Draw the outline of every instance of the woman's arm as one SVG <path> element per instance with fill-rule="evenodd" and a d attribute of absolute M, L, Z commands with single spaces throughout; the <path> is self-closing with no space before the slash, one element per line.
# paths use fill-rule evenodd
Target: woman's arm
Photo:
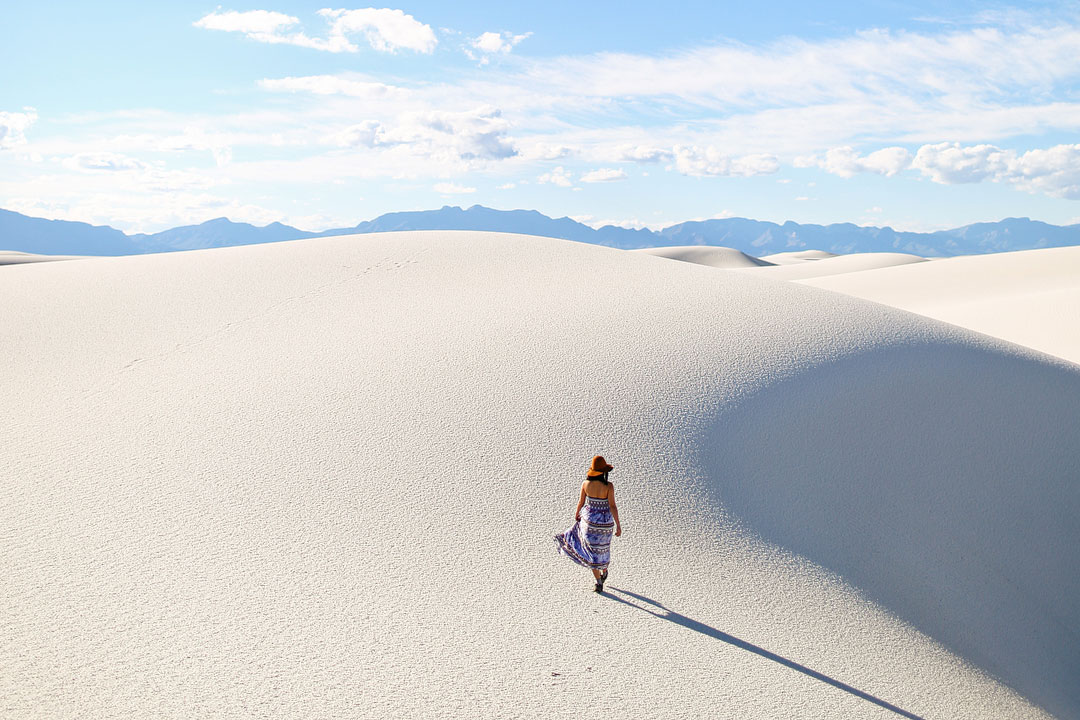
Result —
<path fill-rule="evenodd" d="M 608 499 L 611 512 L 616 525 L 615 536 L 621 536 L 621 525 L 614 495 L 614 485 L 609 483 L 608 494 Z"/>
<path fill-rule="evenodd" d="M 580 521 L 580 512 L 585 502 L 586 494 L 586 482 L 583 482 L 581 488 L 579 499 L 575 512 L 575 521 Z"/>

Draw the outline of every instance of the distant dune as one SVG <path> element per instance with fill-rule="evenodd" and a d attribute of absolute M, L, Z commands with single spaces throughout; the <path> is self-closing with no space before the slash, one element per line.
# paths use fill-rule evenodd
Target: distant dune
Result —
<path fill-rule="evenodd" d="M 10 717 L 141 717 L 580 718 L 583 714 L 660 718 L 1064 718 L 1080 716 L 1079 483 L 1080 367 L 937 321 L 814 287 L 568 241 L 478 232 L 409 232 L 3 268 L 0 290 L 1 466 L 0 699 Z M 585 462 L 598 452 L 611 461 L 625 533 L 615 541 L 608 591 L 595 595 L 585 572 L 555 554 L 551 536 L 569 526 Z"/>
<path fill-rule="evenodd" d="M 0 266 L 40 262 L 48 262 L 72 259 L 76 259 L 76 256 L 45 255 L 41 255 L 12 251 L 4 251 L 0 250 Z"/>
<path fill-rule="evenodd" d="M 1024 345 L 1080 364 L 1080 247 L 1069 247 L 952 258 L 926 263 L 806 279 L 808 284 L 904 309 Z"/>
<path fill-rule="evenodd" d="M 759 267 L 769 265 L 769 262 L 750 256 L 740 251 L 731 248 L 708 246 L 677 246 L 671 247 L 646 248 L 634 251 L 661 257 L 715 267 L 724 268 Z"/>
<path fill-rule="evenodd" d="M 782 280 L 795 280 L 849 273 L 883 267 L 925 262 L 924 258 L 908 254 L 898 253 L 859 253 L 847 255 L 839 255 L 811 260 L 804 258 L 802 262 L 790 262 L 769 267 L 759 268 L 753 271 L 761 277 Z"/>
<path fill-rule="evenodd" d="M 835 257 L 837 254 L 819 250 L 805 250 L 799 251 L 785 252 L 762 256 L 760 259 L 774 265 L 784 265 L 801 263 Z"/>

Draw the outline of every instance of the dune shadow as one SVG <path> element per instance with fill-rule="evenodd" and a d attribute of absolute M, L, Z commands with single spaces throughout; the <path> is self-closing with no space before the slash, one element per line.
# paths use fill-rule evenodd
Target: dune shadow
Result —
<path fill-rule="evenodd" d="M 918 716 L 883 700 L 798 663 L 669 609 L 657 602 L 642 595 L 623 589 L 609 587 L 602 596 L 648 613 L 658 618 L 666 620 L 709 637 L 719 640 L 777 663 L 902 716 L 914 720 L 924 720 Z M 632 598 L 645 605 L 620 597 L 612 592 Z"/>

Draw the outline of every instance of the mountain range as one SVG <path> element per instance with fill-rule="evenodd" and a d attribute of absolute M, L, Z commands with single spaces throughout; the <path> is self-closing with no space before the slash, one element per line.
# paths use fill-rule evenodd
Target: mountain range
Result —
<path fill-rule="evenodd" d="M 1080 225 L 1057 226 L 1025 218 L 1011 218 L 929 233 L 903 232 L 887 227 L 860 226 L 849 223 L 825 225 L 768 222 L 735 217 L 683 222 L 659 230 L 631 229 L 610 225 L 594 228 L 567 217 L 554 219 L 533 210 L 498 210 L 476 205 L 466 209 L 447 205 L 438 210 L 389 213 L 351 227 L 309 233 L 277 222 L 261 227 L 220 218 L 197 225 L 179 227 L 157 233 L 128 235 L 111 227 L 76 222 L 36 218 L 0 209 L 0 249 L 38 254 L 110 256 L 164 252 L 254 244 L 326 236 L 412 230 L 470 230 L 505 232 L 552 237 L 625 249 L 662 246 L 709 245 L 732 247 L 753 256 L 808 249 L 842 253 L 867 252 L 904 252 L 929 257 L 940 257 L 1080 245 Z"/>

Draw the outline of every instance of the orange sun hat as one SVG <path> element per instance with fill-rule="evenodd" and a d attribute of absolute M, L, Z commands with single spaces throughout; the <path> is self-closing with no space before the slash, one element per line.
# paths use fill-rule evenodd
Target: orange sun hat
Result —
<path fill-rule="evenodd" d="M 593 457 L 593 458 L 590 464 L 590 468 L 587 474 L 590 477 L 600 476 L 613 469 L 615 467 L 607 463 L 603 456 L 597 456 Z"/>

